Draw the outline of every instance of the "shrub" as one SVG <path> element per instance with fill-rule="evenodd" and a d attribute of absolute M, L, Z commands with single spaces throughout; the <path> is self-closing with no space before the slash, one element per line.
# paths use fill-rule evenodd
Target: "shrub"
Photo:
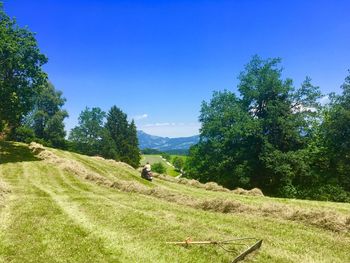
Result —
<path fill-rule="evenodd" d="M 159 163 L 155 163 L 152 165 L 152 169 L 155 173 L 156 172 L 160 174 L 164 174 L 166 170 L 166 169 L 162 163 L 158 162 Z"/>
<path fill-rule="evenodd" d="M 34 130 L 27 126 L 21 126 L 17 128 L 16 129 L 13 138 L 16 141 L 24 142 L 28 143 L 34 140 L 35 138 Z"/>
<path fill-rule="evenodd" d="M 178 170 L 181 170 L 184 166 L 184 162 L 183 158 L 178 157 L 176 156 L 173 161 L 173 163 L 174 167 Z"/>

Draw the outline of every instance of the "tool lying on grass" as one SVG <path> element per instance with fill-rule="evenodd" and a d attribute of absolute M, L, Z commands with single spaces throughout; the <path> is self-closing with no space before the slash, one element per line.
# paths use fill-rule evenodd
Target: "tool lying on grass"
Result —
<path fill-rule="evenodd" d="M 236 250 L 232 250 L 228 249 L 224 246 L 228 244 L 240 245 L 244 245 L 240 243 L 236 243 L 236 242 L 246 240 L 253 240 L 258 241 L 237 256 L 231 263 L 235 263 L 240 261 L 244 259 L 247 255 L 260 248 L 262 244 L 262 240 L 259 240 L 255 238 L 237 238 L 229 240 L 221 241 L 192 241 L 191 238 L 187 238 L 185 241 L 175 242 L 166 242 L 166 244 L 183 245 L 187 246 L 190 245 L 217 245 L 223 249 L 227 252 L 236 252 Z"/>

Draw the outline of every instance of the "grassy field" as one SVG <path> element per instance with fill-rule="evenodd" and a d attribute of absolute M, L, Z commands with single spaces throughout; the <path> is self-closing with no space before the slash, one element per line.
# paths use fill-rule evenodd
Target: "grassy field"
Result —
<path fill-rule="evenodd" d="M 175 171 L 174 167 L 168 164 L 166 160 L 165 162 L 164 159 L 159 155 L 150 155 L 146 154 L 148 155 L 142 155 L 141 161 L 141 165 L 147 164 L 145 163 L 148 162 L 152 165 L 152 164 L 160 162 L 161 163 L 166 167 L 166 174 L 173 176 L 175 176 L 179 175 L 179 172 Z"/>
<path fill-rule="evenodd" d="M 138 172 L 124 164 L 53 149 L 46 150 L 35 156 L 25 144 L 0 142 L 0 262 L 229 262 L 250 244 L 244 242 L 231 247 L 233 252 L 229 253 L 217 246 L 191 246 L 185 247 L 164 244 L 168 241 L 179 241 L 190 237 L 194 240 L 226 240 L 238 237 L 253 237 L 264 240 L 261 249 L 247 258 L 244 262 L 350 262 L 350 204 L 294 200 L 238 195 L 231 192 L 222 192 L 210 191 L 174 181 L 155 178 L 153 183 L 141 179 Z"/>

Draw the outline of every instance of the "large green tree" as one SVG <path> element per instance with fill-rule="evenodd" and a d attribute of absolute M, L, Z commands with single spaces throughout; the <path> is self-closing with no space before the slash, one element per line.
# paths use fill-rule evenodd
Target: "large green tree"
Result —
<path fill-rule="evenodd" d="M 45 84 L 47 76 L 42 70 L 42 65 L 46 63 L 47 59 L 39 50 L 37 42 L 34 33 L 30 32 L 28 28 L 20 28 L 17 24 L 15 20 L 10 18 L 3 10 L 3 6 L 0 2 L 0 95 L 0 132 L 6 125 L 10 131 L 19 126 L 23 117 L 34 107 L 34 97 L 41 87 Z"/>
<path fill-rule="evenodd" d="M 327 168 L 328 172 L 328 181 L 333 181 L 333 184 L 341 185 L 346 191 L 350 192 L 350 75 L 347 76 L 343 85 L 341 86 L 342 90 L 342 94 L 340 95 L 330 94 L 331 102 L 325 113 L 325 117 L 320 129 L 321 137 L 324 143 L 324 146 L 327 152 L 328 162 Z"/>
<path fill-rule="evenodd" d="M 318 88 L 312 85 L 308 77 L 300 89 L 295 89 L 291 80 L 282 78 L 281 74 L 280 59 L 270 59 L 264 60 L 256 56 L 247 65 L 239 77 L 240 82 L 238 86 L 239 96 L 229 91 L 215 92 L 212 99 L 209 103 L 203 102 L 199 119 L 202 124 L 199 144 L 192 148 L 186 167 L 188 174 L 203 181 L 216 181 L 230 188 L 239 186 L 250 187 L 260 187 L 267 193 L 275 195 L 293 196 L 297 193 L 293 182 L 307 172 L 307 165 L 302 165 L 302 155 L 298 152 L 305 148 L 312 133 L 310 126 L 311 120 L 317 118 L 317 111 L 319 107 L 317 101 L 320 96 Z"/>
<path fill-rule="evenodd" d="M 94 107 L 90 109 L 87 107 L 80 113 L 79 120 L 79 125 L 72 129 L 69 136 L 69 140 L 74 143 L 74 150 L 87 155 L 93 155 L 100 154 L 101 150 L 101 142 L 103 135 L 103 130 L 104 120 L 107 114 L 98 107 Z"/>
<path fill-rule="evenodd" d="M 64 129 L 64 120 L 68 115 L 67 111 L 63 109 L 64 104 L 66 100 L 62 95 L 62 92 L 55 89 L 55 87 L 48 81 L 40 90 L 35 97 L 34 103 L 34 109 L 26 116 L 24 125 L 31 127 L 34 131 L 35 137 L 42 140 L 45 143 L 50 146 L 63 148 L 65 145 L 65 139 L 66 133 Z"/>
<path fill-rule="evenodd" d="M 127 116 L 122 110 L 115 106 L 113 106 L 110 110 L 107 115 L 107 121 L 105 125 L 105 129 L 102 140 L 102 152 L 105 157 L 111 158 L 125 162 L 135 167 L 139 166 L 140 157 L 140 153 L 138 147 L 138 141 L 136 131 L 136 126 L 133 120 L 129 125 L 127 118 Z"/>
<path fill-rule="evenodd" d="M 139 145 L 138 140 L 137 133 L 137 129 L 134 120 L 132 120 L 130 124 L 128 126 L 128 140 L 127 153 L 128 159 L 129 160 L 125 161 L 134 167 L 138 167 L 140 162 L 141 157 L 140 154 L 140 150 L 138 146 Z"/>

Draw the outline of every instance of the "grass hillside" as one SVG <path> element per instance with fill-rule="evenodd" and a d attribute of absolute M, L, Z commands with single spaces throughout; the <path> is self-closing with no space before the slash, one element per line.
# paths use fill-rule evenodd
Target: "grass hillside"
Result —
<path fill-rule="evenodd" d="M 237 194 L 214 184 L 203 185 L 193 181 L 168 177 L 155 178 L 152 183 L 141 179 L 138 172 L 125 164 L 96 157 L 90 157 L 35 145 L 30 149 L 26 144 L 0 142 L 0 262 L 229 262 L 253 241 L 241 242 L 228 248 L 234 251 L 229 253 L 215 245 L 191 245 L 187 247 L 164 244 L 168 241 L 180 241 L 190 237 L 194 240 L 227 240 L 239 237 L 253 237 L 264 240 L 261 249 L 246 258 L 245 262 L 350 262 L 350 204 L 282 199 Z"/>

